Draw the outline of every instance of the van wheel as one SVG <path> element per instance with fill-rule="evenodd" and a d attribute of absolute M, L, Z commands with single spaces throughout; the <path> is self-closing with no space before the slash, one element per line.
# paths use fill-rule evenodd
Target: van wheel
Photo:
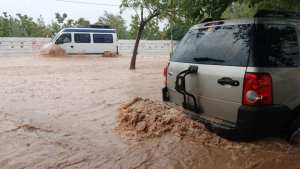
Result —
<path fill-rule="evenodd" d="M 293 124 L 291 127 L 291 133 L 290 138 L 289 140 L 291 144 L 295 145 L 300 146 L 300 118 L 298 118 Z"/>

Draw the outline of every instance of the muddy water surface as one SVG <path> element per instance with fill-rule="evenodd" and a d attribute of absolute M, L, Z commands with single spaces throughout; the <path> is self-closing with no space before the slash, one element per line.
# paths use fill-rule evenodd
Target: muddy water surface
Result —
<path fill-rule="evenodd" d="M 116 129 L 119 109 L 121 104 L 138 96 L 159 101 L 161 96 L 162 76 L 162 69 L 167 61 L 167 57 L 140 57 L 137 63 L 138 67 L 136 71 L 128 71 L 129 57 L 123 56 L 116 58 L 103 58 L 99 56 L 72 56 L 74 57 L 54 58 L 48 57 L 0 58 L 0 144 L 0 168 L 9 169 L 59 169 L 128 168 L 172 168 L 176 169 L 187 168 L 289 168 L 300 168 L 300 153 L 296 148 L 290 147 L 283 142 L 271 140 L 267 144 L 255 143 L 240 145 L 236 144 L 232 147 L 219 146 L 215 144 L 207 144 L 196 141 L 200 138 L 185 137 L 169 129 L 153 137 L 132 137 L 121 133 Z M 260 144 L 267 148 L 249 148 Z M 124 134 L 131 130 L 123 130 Z"/>

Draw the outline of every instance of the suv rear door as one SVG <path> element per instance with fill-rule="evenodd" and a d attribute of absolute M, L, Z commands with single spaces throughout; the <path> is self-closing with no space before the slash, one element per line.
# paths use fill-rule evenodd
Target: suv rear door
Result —
<path fill-rule="evenodd" d="M 182 104 L 183 100 L 183 96 L 177 92 L 176 93 L 175 86 L 176 76 L 181 72 L 187 69 L 191 65 L 198 66 L 198 73 L 195 75 L 190 75 L 186 77 L 186 87 L 187 91 L 195 95 L 202 113 L 207 116 L 226 121 L 230 123 L 235 123 L 237 119 L 237 113 L 242 101 L 243 81 L 247 66 L 250 50 L 250 36 L 251 24 L 241 24 L 239 25 L 224 25 L 205 27 L 203 28 L 191 29 L 178 45 L 171 60 L 168 71 L 168 87 L 170 90 L 170 100 L 178 104 Z M 235 85 L 226 84 L 231 80 L 234 81 Z M 192 104 L 191 99 L 188 103 Z"/>

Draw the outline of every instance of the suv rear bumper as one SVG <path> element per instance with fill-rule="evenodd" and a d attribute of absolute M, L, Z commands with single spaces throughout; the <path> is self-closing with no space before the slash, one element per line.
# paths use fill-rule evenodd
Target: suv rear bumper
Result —
<path fill-rule="evenodd" d="M 206 124 L 209 129 L 221 136 L 229 139 L 236 140 L 251 140 L 265 137 L 280 136 L 287 136 L 289 127 L 293 119 L 293 113 L 287 106 L 279 105 L 274 105 L 272 106 L 257 107 L 245 106 L 241 106 L 239 109 L 237 122 L 235 127 L 231 129 L 226 129 L 221 127 L 217 127 L 212 124 Z"/>
<path fill-rule="evenodd" d="M 206 119 L 200 115 L 196 113 L 186 113 L 194 119 L 200 121 L 205 124 L 208 129 L 222 137 L 224 137 L 233 140 L 239 140 L 243 141 L 252 140 L 265 137 L 278 136 L 288 136 L 289 132 L 289 128 L 291 124 L 294 119 L 294 113 L 289 107 L 282 105 L 274 105 L 270 106 L 263 106 L 259 107 L 247 106 L 240 106 L 237 116 L 237 122 L 231 125 L 235 127 L 230 127 L 226 124 L 218 123 L 210 121 Z M 166 87 L 162 89 L 163 101 L 170 101 L 169 95 L 168 88 Z"/>

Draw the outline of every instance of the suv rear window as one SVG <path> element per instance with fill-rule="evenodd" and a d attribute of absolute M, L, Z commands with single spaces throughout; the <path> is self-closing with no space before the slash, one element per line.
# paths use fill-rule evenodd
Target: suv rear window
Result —
<path fill-rule="evenodd" d="M 247 64 L 249 53 L 249 37 L 251 25 L 245 24 L 243 25 L 239 25 L 219 26 L 207 28 L 190 30 L 181 41 L 176 48 L 172 57 L 170 61 L 178 62 L 191 63 L 204 64 L 215 65 L 238 66 L 246 66 Z"/>
<path fill-rule="evenodd" d="M 250 61 L 249 66 L 268 67 L 294 67 L 300 65 L 299 46 L 299 42 L 296 28 L 285 24 L 279 25 L 271 24 L 273 25 L 267 24 L 256 24 L 255 28 L 253 48 L 253 57 Z"/>

